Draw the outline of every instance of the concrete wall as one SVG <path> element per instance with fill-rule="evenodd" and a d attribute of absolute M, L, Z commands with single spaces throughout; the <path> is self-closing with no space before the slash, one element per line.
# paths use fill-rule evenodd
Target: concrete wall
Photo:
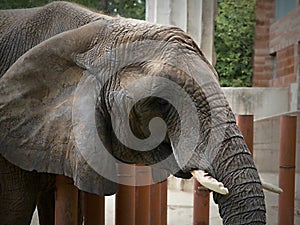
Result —
<path fill-rule="evenodd" d="M 262 118 L 282 113 L 289 111 L 289 92 L 288 88 L 222 88 L 227 99 L 232 109 L 235 114 L 253 114 L 256 119 Z"/>
<path fill-rule="evenodd" d="M 276 117 L 268 118 L 255 121 L 254 126 L 254 159 L 259 171 L 263 172 L 267 172 L 278 173 L 279 169 L 279 157 L 280 135 L 280 117 L 278 116 Z M 296 154 L 296 169 L 297 173 L 300 173 L 300 114 L 300 110 L 296 113 L 289 114 L 297 116 L 297 140 L 296 149 L 297 147 Z"/>
<path fill-rule="evenodd" d="M 241 114 L 252 114 L 255 116 L 254 131 L 254 160 L 260 172 L 278 172 L 279 158 L 280 125 L 280 117 L 275 115 L 284 114 L 289 111 L 290 103 L 290 94 L 288 88 L 223 88 L 226 97 L 233 111 L 236 115 Z M 296 164 L 297 172 L 300 172 L 300 112 L 293 113 L 298 116 L 298 123 L 297 128 L 298 132 L 297 139 L 297 162 Z"/>

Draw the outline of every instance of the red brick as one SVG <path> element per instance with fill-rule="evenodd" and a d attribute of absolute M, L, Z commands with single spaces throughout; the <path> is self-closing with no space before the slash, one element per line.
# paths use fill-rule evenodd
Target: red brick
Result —
<path fill-rule="evenodd" d="M 265 20 L 256 20 L 256 27 L 261 27 L 259 26 L 268 27 L 269 26 L 269 22 L 268 24 Z"/>
<path fill-rule="evenodd" d="M 264 49 L 269 51 L 269 45 L 268 41 L 257 41 L 254 46 L 255 49 L 254 50 Z M 262 47 L 259 47 L 260 46 Z"/>
<path fill-rule="evenodd" d="M 273 79 L 273 83 L 272 86 L 277 87 L 283 87 L 284 83 L 282 78 L 280 77 L 278 78 L 274 80 Z"/>
<path fill-rule="evenodd" d="M 285 86 L 289 86 L 291 83 L 295 83 L 297 81 L 296 76 L 297 75 L 291 75 L 283 77 L 283 82 Z"/>
<path fill-rule="evenodd" d="M 269 34 L 267 33 L 268 34 L 263 33 L 265 34 L 257 34 L 256 36 L 256 40 L 259 41 L 264 41 L 268 42 L 269 40 Z"/>
<path fill-rule="evenodd" d="M 269 27 L 267 26 L 256 26 L 255 29 L 256 32 L 261 33 L 268 33 L 269 31 Z"/>
<path fill-rule="evenodd" d="M 255 54 L 258 56 L 262 56 L 269 55 L 269 50 L 264 48 L 262 49 L 257 49 L 255 50 Z"/>
<path fill-rule="evenodd" d="M 256 73 L 263 72 L 264 71 L 264 67 L 262 66 L 258 66 L 260 67 L 256 67 L 255 70 Z"/>
<path fill-rule="evenodd" d="M 254 80 L 253 82 L 253 86 L 256 87 L 268 87 L 269 85 L 269 80 Z"/>
<path fill-rule="evenodd" d="M 285 75 L 294 74 L 294 65 L 287 67 L 285 67 L 284 71 Z"/>
<path fill-rule="evenodd" d="M 272 65 L 265 65 L 264 67 L 265 71 L 273 71 L 273 62 Z"/>
<path fill-rule="evenodd" d="M 284 76 L 284 69 L 282 68 L 277 68 L 276 72 L 277 76 L 277 77 L 281 77 Z"/>
<path fill-rule="evenodd" d="M 294 55 L 294 45 L 289 45 L 291 46 L 287 47 L 287 53 L 290 55 Z"/>
<path fill-rule="evenodd" d="M 271 75 L 265 74 L 263 74 L 255 77 L 260 80 L 268 80 L 272 79 L 273 76 Z"/>
<path fill-rule="evenodd" d="M 260 72 L 255 70 L 253 72 L 253 77 L 255 77 L 260 78 L 258 77 L 262 76 L 266 74 L 264 72 Z"/>
<path fill-rule="evenodd" d="M 293 65 L 294 65 L 294 57 L 290 57 L 285 60 L 285 64 L 286 66 Z"/>
<path fill-rule="evenodd" d="M 253 64 L 254 67 L 263 65 L 264 63 L 265 65 L 265 58 L 261 59 L 261 57 L 259 58 L 260 57 L 255 57 L 254 60 L 254 66 Z"/>
<path fill-rule="evenodd" d="M 256 32 L 254 48 L 254 53 L 253 86 L 278 86 L 287 85 L 290 83 L 295 81 L 297 67 L 296 62 L 296 52 L 295 47 L 299 41 L 300 31 L 300 7 L 292 11 L 286 16 L 277 21 L 274 21 L 275 4 L 275 0 L 256 0 L 256 6 L 255 10 L 257 18 L 255 30 Z M 271 49 L 277 52 L 277 79 L 273 80 L 273 58 L 270 54 Z"/>

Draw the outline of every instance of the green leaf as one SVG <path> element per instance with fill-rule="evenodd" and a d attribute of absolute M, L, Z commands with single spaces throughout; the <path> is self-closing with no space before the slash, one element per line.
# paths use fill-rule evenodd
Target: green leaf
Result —
<path fill-rule="evenodd" d="M 215 46 L 217 57 L 216 69 L 220 77 L 220 84 L 223 86 L 251 86 L 253 53 L 254 33 L 255 15 L 254 11 L 255 5 L 255 0 L 218 0 L 218 14 L 216 19 L 215 32 Z"/>

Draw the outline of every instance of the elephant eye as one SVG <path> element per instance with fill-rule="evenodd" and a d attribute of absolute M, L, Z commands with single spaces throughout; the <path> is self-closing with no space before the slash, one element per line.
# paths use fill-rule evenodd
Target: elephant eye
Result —
<path fill-rule="evenodd" d="M 157 103 L 162 106 L 166 106 L 170 103 L 168 101 L 161 98 L 157 98 Z"/>
<path fill-rule="evenodd" d="M 160 112 L 164 113 L 162 114 L 168 113 L 171 108 L 171 104 L 168 101 L 161 98 L 157 98 L 156 101 L 156 105 L 160 111 Z"/>

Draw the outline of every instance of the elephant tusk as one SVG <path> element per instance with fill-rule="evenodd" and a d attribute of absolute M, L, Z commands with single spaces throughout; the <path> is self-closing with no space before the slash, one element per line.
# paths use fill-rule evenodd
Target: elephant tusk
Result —
<path fill-rule="evenodd" d="M 191 173 L 196 180 L 205 187 L 211 190 L 223 195 L 227 195 L 229 192 L 228 190 L 223 184 L 212 177 L 208 175 L 209 174 L 201 170 L 193 170 L 195 171 L 191 171 Z"/>
<path fill-rule="evenodd" d="M 223 184 L 212 177 L 208 175 L 209 174 L 201 170 L 193 170 L 195 171 L 191 171 L 191 173 L 196 180 L 205 187 L 211 190 L 224 195 L 226 195 L 230 192 L 228 190 Z M 279 194 L 283 192 L 283 190 L 279 187 L 265 181 L 261 180 L 262 185 L 263 189 Z"/>
<path fill-rule="evenodd" d="M 276 194 L 281 194 L 283 191 L 281 188 L 270 183 L 266 182 L 262 180 L 261 181 L 263 189 L 267 190 L 271 192 L 278 193 Z"/>

